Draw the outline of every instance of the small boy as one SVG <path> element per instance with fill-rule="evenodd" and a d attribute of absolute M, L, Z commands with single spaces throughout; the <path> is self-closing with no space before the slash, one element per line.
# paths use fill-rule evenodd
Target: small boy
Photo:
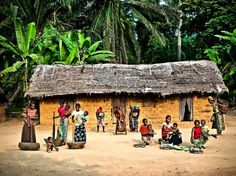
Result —
<path fill-rule="evenodd" d="M 208 140 L 210 136 L 215 137 L 213 138 L 217 138 L 217 136 L 212 134 L 209 134 L 209 128 L 206 124 L 206 121 L 205 120 L 201 120 L 201 124 L 202 132 L 203 140 L 206 141 Z"/>
<path fill-rule="evenodd" d="M 153 138 L 155 134 L 154 130 L 153 129 L 151 124 L 148 124 L 147 127 L 148 130 L 147 139 L 148 140 L 150 145 L 154 145 L 155 144 L 153 140 Z"/>
<path fill-rule="evenodd" d="M 99 107 L 96 112 L 97 127 L 97 132 L 99 132 L 99 126 L 102 125 L 103 131 L 104 133 L 105 131 L 105 125 L 104 120 L 105 114 L 102 109 L 102 107 Z"/>
<path fill-rule="evenodd" d="M 53 150 L 53 148 L 55 148 L 57 152 L 59 149 L 60 148 L 57 148 L 53 142 L 52 137 L 49 136 L 46 141 L 46 139 L 45 138 L 46 146 L 46 151 L 49 152 Z"/>

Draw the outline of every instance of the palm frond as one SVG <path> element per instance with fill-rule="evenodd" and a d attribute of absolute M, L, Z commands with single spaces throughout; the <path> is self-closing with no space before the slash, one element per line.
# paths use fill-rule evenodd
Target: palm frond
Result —
<path fill-rule="evenodd" d="M 0 73 L 4 75 L 18 71 L 19 68 L 24 64 L 26 63 L 21 61 L 20 61 L 16 61 L 18 62 L 15 62 L 12 66 L 5 69 Z"/>
<path fill-rule="evenodd" d="M 147 19 L 139 12 L 134 8 L 130 9 L 132 10 L 132 12 L 137 19 L 153 34 L 155 35 L 157 39 L 160 43 L 161 45 L 165 46 L 166 43 L 164 38 L 163 35 L 164 34 L 162 34 L 158 31 L 157 30 L 148 19 Z"/>

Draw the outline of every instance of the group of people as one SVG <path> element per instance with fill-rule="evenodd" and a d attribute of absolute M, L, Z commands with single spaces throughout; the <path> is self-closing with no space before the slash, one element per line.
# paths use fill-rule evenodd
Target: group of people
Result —
<path fill-rule="evenodd" d="M 180 132 L 178 128 L 178 124 L 176 123 L 172 124 L 171 121 L 171 116 L 167 114 L 165 122 L 162 125 L 161 133 L 162 137 L 161 141 L 167 143 L 171 143 L 175 145 L 178 145 L 182 143 L 182 137 Z M 141 138 L 143 142 L 147 145 L 151 145 L 154 144 L 153 138 L 156 133 L 154 131 L 151 124 L 148 124 L 148 121 L 145 117 L 142 121 L 143 123 L 140 127 Z"/>
<path fill-rule="evenodd" d="M 206 121 L 204 120 L 195 120 L 194 123 L 194 127 L 192 128 L 190 142 L 191 140 L 191 142 L 194 146 L 195 147 L 205 148 L 204 145 L 209 138 L 211 136 L 217 138 L 217 135 L 215 134 L 210 134 L 209 132 L 209 128 L 206 124 Z"/>
<path fill-rule="evenodd" d="M 60 120 L 60 126 L 59 128 L 62 144 L 67 144 L 67 135 L 68 131 L 69 119 L 71 116 L 72 121 L 75 125 L 73 137 L 73 142 L 86 142 L 86 131 L 85 124 L 88 119 L 88 111 L 82 111 L 79 103 L 75 103 L 75 110 L 71 110 L 70 106 L 63 101 L 60 101 L 60 107 L 58 108 L 58 112 Z M 34 122 L 38 119 L 38 113 L 34 103 L 31 103 L 29 107 L 25 107 L 22 114 L 24 122 L 24 126 L 23 126 L 21 142 L 36 142 L 36 138 L 34 126 Z M 161 142 L 170 143 L 174 145 L 178 145 L 182 143 L 182 136 L 177 123 L 171 123 L 171 116 L 167 115 L 161 129 Z M 209 134 L 209 128 L 206 124 L 206 120 L 194 120 L 194 126 L 192 129 L 190 142 L 196 146 L 203 146 L 206 142 L 210 136 L 217 137 L 217 135 Z M 212 105 L 213 109 L 213 114 L 211 118 L 212 123 L 212 128 L 217 130 L 217 134 L 220 135 L 225 128 L 224 122 L 224 118 L 223 113 L 219 110 L 217 101 L 212 98 L 213 97 L 208 97 L 208 102 Z M 154 131 L 151 124 L 148 124 L 148 121 L 145 117 L 142 121 L 143 123 L 140 127 L 141 138 L 145 145 L 150 145 L 154 144 L 153 138 L 156 133 Z M 114 107 L 114 115 L 116 118 L 116 122 L 115 135 L 118 132 L 125 132 L 126 135 L 127 133 L 125 116 L 119 107 Z M 140 112 L 140 108 L 137 106 L 131 106 L 129 116 L 130 127 L 130 131 L 138 131 L 138 119 Z M 97 132 L 99 132 L 99 127 L 102 126 L 102 131 L 105 132 L 105 124 L 104 122 L 105 114 L 101 106 L 96 111 L 97 128 Z M 53 148 L 52 140 L 51 136 L 47 139 L 49 148 Z"/>
<path fill-rule="evenodd" d="M 204 145 L 209 138 L 209 137 L 213 137 L 217 138 L 217 135 L 221 135 L 223 130 L 225 130 L 224 117 L 224 113 L 219 110 L 218 106 L 218 102 L 211 97 L 208 97 L 208 102 L 212 105 L 213 109 L 213 113 L 211 118 L 210 120 L 212 123 L 212 129 L 216 129 L 217 130 L 217 134 L 210 134 L 209 132 L 209 128 L 206 124 L 206 120 L 195 120 L 194 123 L 194 127 L 192 128 L 190 142 L 195 146 L 193 147 L 205 148 Z M 162 137 L 159 142 L 167 143 L 175 145 L 178 145 L 182 143 L 182 136 L 177 123 L 171 123 L 171 116 L 167 115 L 165 119 L 165 121 L 162 125 L 161 130 L 161 135 Z M 153 141 L 154 131 L 152 128 L 151 124 L 148 124 L 148 120 L 144 117 L 143 122 L 143 123 L 140 128 L 141 138 L 144 143 L 144 144 L 149 145 L 154 143 Z"/>
<path fill-rule="evenodd" d="M 88 111 L 83 111 L 80 109 L 81 107 L 79 103 L 76 103 L 75 105 L 75 109 L 73 112 L 70 108 L 70 106 L 63 101 L 60 102 L 60 107 L 58 108 L 58 112 L 60 120 L 60 130 L 58 131 L 61 131 L 61 140 L 64 142 L 61 144 L 66 144 L 67 142 L 67 135 L 68 131 L 69 119 L 70 115 L 72 117 L 72 121 L 75 125 L 74 132 L 74 138 L 73 136 L 74 141 L 72 142 L 86 142 L 86 132 L 85 123 L 88 119 Z"/>

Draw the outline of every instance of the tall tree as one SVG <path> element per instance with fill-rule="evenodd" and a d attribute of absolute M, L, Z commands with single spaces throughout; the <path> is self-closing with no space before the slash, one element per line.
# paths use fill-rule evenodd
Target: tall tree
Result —
<path fill-rule="evenodd" d="M 151 21 L 153 15 L 161 14 L 163 18 L 167 19 L 166 9 L 161 6 L 158 1 L 150 0 L 140 0 L 142 1 L 128 0 L 123 1 L 121 0 L 106 0 L 100 10 L 98 11 L 97 16 L 92 25 L 91 29 L 96 33 L 103 39 L 104 43 L 104 47 L 112 51 L 117 55 L 118 59 L 117 63 L 128 63 L 128 53 L 132 53 L 136 59 L 136 63 L 140 63 L 141 57 L 141 51 L 140 46 L 138 42 L 138 34 L 136 30 L 135 30 L 138 23 L 141 23 L 158 41 L 161 45 L 165 45 L 165 39 L 163 35 L 155 26 Z"/>

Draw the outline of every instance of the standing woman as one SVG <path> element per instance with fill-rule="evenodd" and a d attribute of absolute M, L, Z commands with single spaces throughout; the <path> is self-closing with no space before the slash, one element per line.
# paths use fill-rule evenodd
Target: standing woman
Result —
<path fill-rule="evenodd" d="M 38 115 L 37 110 L 34 103 L 31 103 L 30 106 L 30 108 L 25 108 L 24 107 L 22 117 L 23 115 L 24 125 L 22 131 L 21 142 L 25 142 L 28 143 L 33 142 L 31 143 L 36 143 L 36 138 L 34 124 L 34 120 L 38 119 Z"/>
<path fill-rule="evenodd" d="M 66 115 L 66 110 L 64 100 L 62 100 L 59 102 L 60 106 L 58 109 L 58 112 L 60 120 L 60 125 L 61 131 L 62 135 L 61 133 L 62 139 L 62 144 L 65 145 L 66 141 L 66 135 L 67 137 L 66 130 L 66 126 L 65 122 L 67 121 L 65 117 Z"/>
<path fill-rule="evenodd" d="M 216 100 L 214 100 L 210 95 L 208 98 L 208 102 L 212 105 L 213 109 L 213 113 L 211 119 L 212 125 L 212 129 L 216 129 L 217 130 L 217 134 L 220 135 L 221 135 L 223 130 L 225 130 L 225 125 L 224 120 L 223 113 L 219 111 L 218 104 Z"/>
<path fill-rule="evenodd" d="M 116 124 L 115 133 L 117 136 L 117 132 L 125 132 L 126 135 L 127 133 L 126 124 L 125 117 L 124 113 L 116 106 L 114 112 L 114 114 L 116 118 Z"/>
<path fill-rule="evenodd" d="M 74 124 L 75 122 L 74 138 L 74 142 L 82 142 L 80 141 L 86 142 L 86 132 L 85 123 L 87 120 L 88 113 L 87 111 L 83 112 L 80 108 L 81 107 L 79 103 L 76 103 L 75 109 L 76 108 L 72 113 L 72 120 Z"/>

